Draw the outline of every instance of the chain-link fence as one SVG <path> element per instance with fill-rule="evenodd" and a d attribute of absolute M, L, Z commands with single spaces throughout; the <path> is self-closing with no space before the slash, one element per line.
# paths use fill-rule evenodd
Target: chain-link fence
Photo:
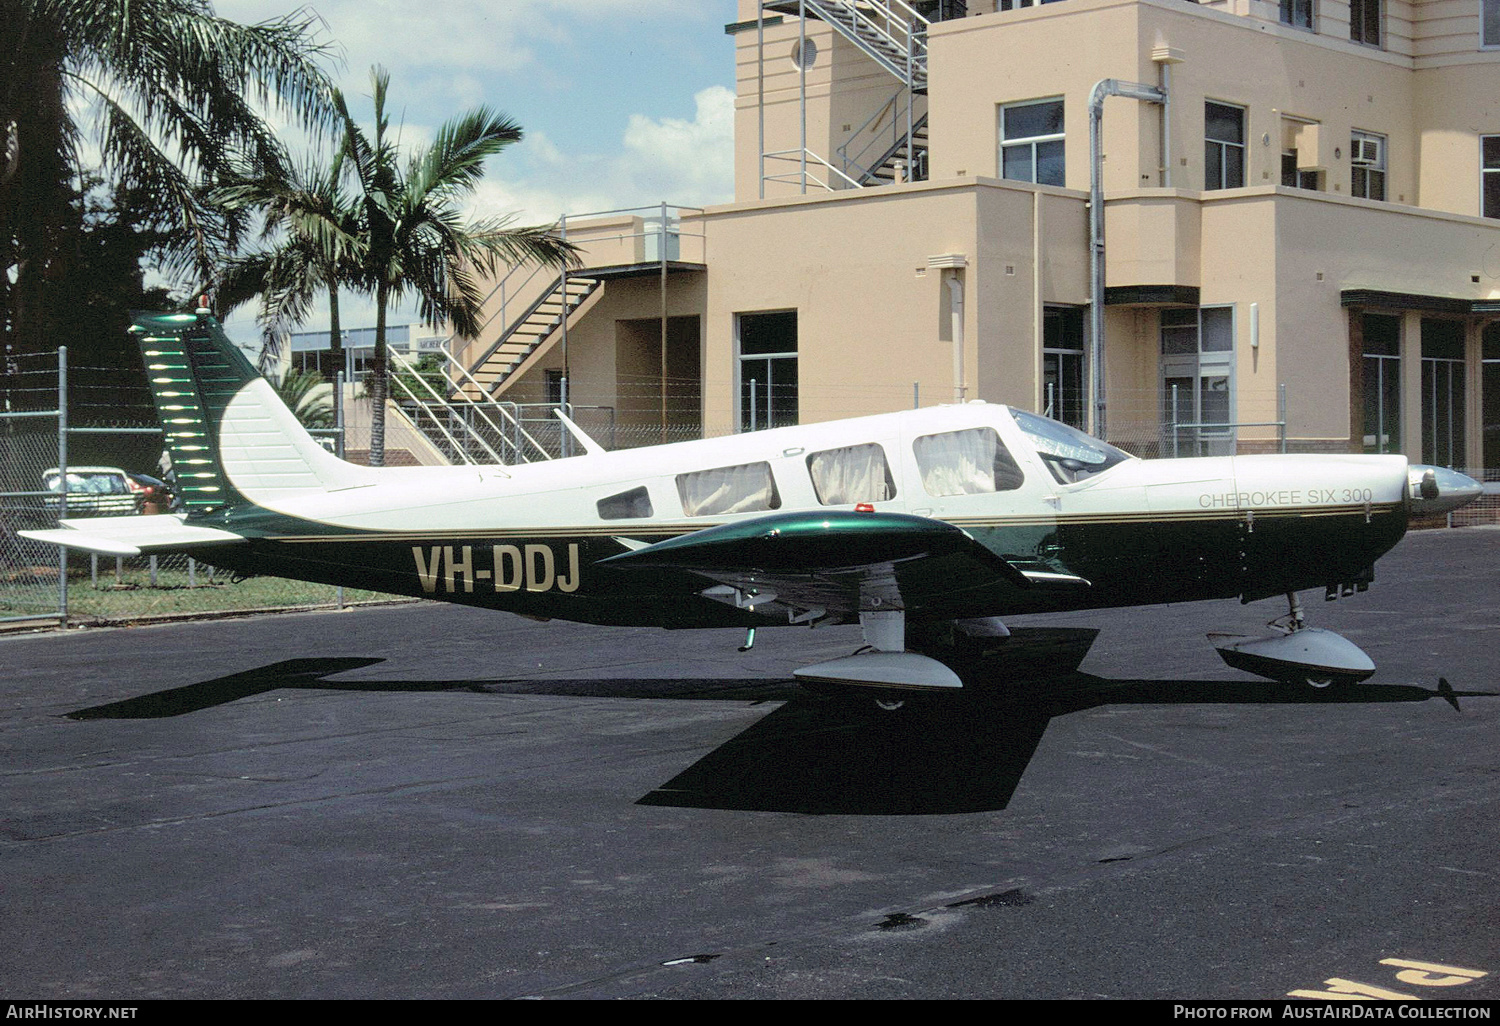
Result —
<path fill-rule="evenodd" d="M 172 489 L 171 470 L 162 457 L 162 433 L 148 394 L 137 396 L 91 384 L 85 368 L 68 368 L 64 357 L 10 357 L 6 369 L 0 411 L 0 623 L 43 621 L 114 623 L 165 617 L 197 616 L 258 610 L 319 608 L 392 599 L 381 594 L 269 577 L 240 578 L 184 554 L 116 558 L 76 552 L 62 554 L 57 547 L 20 538 L 18 531 L 54 528 L 60 518 L 167 513 L 172 501 L 155 490 L 158 482 Z M 337 431 L 317 431 L 337 448 Z"/>

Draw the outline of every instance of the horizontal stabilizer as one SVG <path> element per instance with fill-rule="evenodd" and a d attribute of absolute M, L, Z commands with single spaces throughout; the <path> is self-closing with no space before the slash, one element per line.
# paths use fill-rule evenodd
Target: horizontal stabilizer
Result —
<path fill-rule="evenodd" d="M 70 520 L 60 521 L 60 529 L 17 532 L 23 538 L 77 550 L 115 556 L 132 556 L 242 543 L 246 539 L 241 535 L 212 528 L 185 525 L 183 515 L 158 515 Z"/>

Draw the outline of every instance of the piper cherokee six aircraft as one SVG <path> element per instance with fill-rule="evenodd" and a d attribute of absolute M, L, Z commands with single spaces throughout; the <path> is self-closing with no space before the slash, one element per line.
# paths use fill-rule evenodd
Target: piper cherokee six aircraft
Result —
<path fill-rule="evenodd" d="M 311 438 L 211 317 L 203 314 L 138 315 L 135 325 L 186 509 L 180 514 L 71 520 L 25 536 L 74 549 L 120 555 L 184 551 L 232 571 L 356 587 L 586 623 L 676 628 L 741 627 L 784 625 L 862 624 L 863 652 L 794 671 L 800 681 L 897 705 L 907 691 L 952 692 L 964 688 L 955 653 L 1004 646 L 1006 615 L 1211 599 L 1287 597 L 1291 608 L 1276 634 L 1260 637 L 1211 636 L 1228 664 L 1274 679 L 1322 686 L 1366 679 L 1375 665 L 1346 638 L 1306 625 L 1296 592 L 1321 586 L 1328 598 L 1368 588 L 1375 560 L 1402 538 L 1409 516 L 1442 513 L 1479 495 L 1477 482 L 1443 468 L 1409 466 L 1404 456 L 1268 455 L 1143 461 L 1055 421 L 1000 405 L 970 403 L 608 453 L 561 415 L 585 455 L 523 465 L 369 468 L 338 460 Z"/>

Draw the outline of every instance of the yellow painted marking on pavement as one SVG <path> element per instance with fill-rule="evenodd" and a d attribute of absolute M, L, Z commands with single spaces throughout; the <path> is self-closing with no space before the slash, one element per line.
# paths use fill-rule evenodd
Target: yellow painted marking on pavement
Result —
<path fill-rule="evenodd" d="M 1488 975 L 1487 972 L 1444 965 L 1392 958 L 1382 960 L 1381 964 L 1400 968 L 1404 971 L 1396 973 L 1398 979 L 1406 983 L 1422 986 L 1443 987 L 1459 986 Z"/>
<path fill-rule="evenodd" d="M 1329 989 L 1324 991 L 1310 990 L 1295 990 L 1288 993 L 1289 997 L 1315 998 L 1329 1000 L 1366 1000 L 1370 999 L 1415 1001 L 1421 999 L 1415 996 L 1387 990 L 1358 982 L 1339 978 L 1330 978 L 1324 982 Z"/>

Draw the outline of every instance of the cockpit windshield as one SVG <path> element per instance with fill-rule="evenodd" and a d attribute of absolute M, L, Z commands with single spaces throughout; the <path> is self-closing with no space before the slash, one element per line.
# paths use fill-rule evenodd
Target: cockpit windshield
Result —
<path fill-rule="evenodd" d="M 1132 457 L 1128 454 L 1099 439 L 1092 437 L 1058 421 L 1024 411 L 1012 409 L 1011 414 L 1059 483 L 1074 483 L 1098 474 Z"/>

